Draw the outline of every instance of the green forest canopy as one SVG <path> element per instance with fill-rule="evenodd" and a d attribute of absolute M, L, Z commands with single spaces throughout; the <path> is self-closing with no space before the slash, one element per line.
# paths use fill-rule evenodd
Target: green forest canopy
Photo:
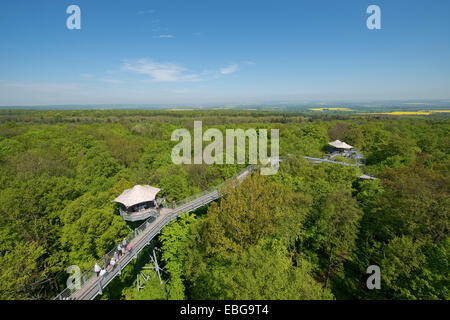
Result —
<path fill-rule="evenodd" d="M 429 119 L 419 117 L 399 118 L 366 116 L 308 115 L 291 112 L 199 111 L 30 111 L 0 110 L 0 290 L 1 299 L 50 299 L 65 287 L 66 268 L 75 264 L 85 271 L 134 228 L 122 220 L 111 200 L 135 183 L 159 186 L 167 198 L 179 200 L 218 184 L 239 171 L 243 166 L 225 165 L 173 165 L 170 156 L 171 148 L 177 143 L 169 141 L 172 131 L 178 128 L 192 129 L 194 120 L 203 120 L 203 128 L 278 128 L 280 132 L 280 154 L 292 156 L 283 162 L 277 176 L 261 176 L 256 173 L 235 190 L 230 190 L 224 198 L 193 214 L 185 214 L 165 228 L 157 241 L 163 251 L 160 257 L 165 270 L 169 272 L 167 284 L 151 283 L 138 293 L 135 288 L 134 266 L 130 265 L 122 279 L 116 278 L 101 298 L 159 299 L 449 299 L 448 285 L 450 154 L 449 119 L 441 116 Z M 314 165 L 304 160 L 302 156 L 323 157 L 327 141 L 342 140 L 359 149 L 366 158 L 365 172 L 380 178 L 373 181 L 357 180 L 362 169 L 329 164 Z M 366 268 L 373 264 L 380 265 L 382 274 L 382 290 L 367 290 L 366 285 Z"/>

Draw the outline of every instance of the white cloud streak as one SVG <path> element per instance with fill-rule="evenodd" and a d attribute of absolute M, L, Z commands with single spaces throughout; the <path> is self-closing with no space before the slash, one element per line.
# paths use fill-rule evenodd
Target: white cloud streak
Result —
<path fill-rule="evenodd" d="M 27 90 L 37 92 L 45 92 L 66 91 L 72 91 L 80 89 L 80 85 L 76 84 L 56 83 L 34 82 L 30 83 L 20 82 L 10 82 L 5 85 L 10 88 L 14 88 Z"/>
<path fill-rule="evenodd" d="M 236 64 L 232 64 L 226 67 L 221 68 L 216 71 L 209 70 L 209 71 L 196 72 L 188 69 L 177 64 L 171 63 L 163 63 L 145 59 L 140 59 L 132 61 L 125 61 L 121 69 L 136 74 L 145 75 L 149 77 L 151 81 L 156 82 L 193 82 L 210 80 L 219 78 L 221 76 L 229 75 L 238 71 L 240 67 Z"/>
<path fill-rule="evenodd" d="M 193 73 L 187 69 L 178 65 L 170 63 L 160 63 L 144 59 L 140 59 L 133 62 L 125 62 L 123 66 L 124 70 L 138 74 L 149 76 L 152 81 L 157 82 L 182 82 L 199 81 L 203 80 L 199 74 Z"/>
<path fill-rule="evenodd" d="M 155 12 L 155 10 L 140 10 L 136 13 L 140 15 L 145 14 L 151 14 Z"/>
<path fill-rule="evenodd" d="M 220 69 L 220 73 L 223 75 L 226 75 L 231 74 L 239 70 L 239 68 L 237 64 L 233 64 L 226 67 L 224 67 Z"/>

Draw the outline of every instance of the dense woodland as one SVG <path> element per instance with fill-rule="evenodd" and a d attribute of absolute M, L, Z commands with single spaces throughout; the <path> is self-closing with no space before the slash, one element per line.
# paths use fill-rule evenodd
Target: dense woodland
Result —
<path fill-rule="evenodd" d="M 162 188 L 167 199 L 179 200 L 218 184 L 240 171 L 244 165 L 174 165 L 171 160 L 171 149 L 177 142 L 170 141 L 172 130 L 179 128 L 193 129 L 193 120 L 203 120 L 203 128 L 278 128 L 280 132 L 280 155 L 291 155 L 282 163 L 278 175 L 262 176 L 256 172 L 236 189 L 226 185 L 223 198 L 193 213 L 186 213 L 166 227 L 156 240 L 166 283 L 161 285 L 155 276 L 140 292 L 136 290 L 136 270 L 147 263 L 145 252 L 107 287 L 100 299 L 450 299 L 449 293 L 450 125 L 448 117 L 414 117 L 315 115 L 292 112 L 200 111 L 112 111 L 108 110 L 60 111 L 34 111 L 2 110 L 0 117 L 0 299 L 51 299 L 66 286 L 67 266 L 78 265 L 83 271 L 90 267 L 136 226 L 121 219 L 113 199 L 135 184 L 148 184 Z M 364 172 L 380 178 L 373 181 L 360 180 L 361 168 L 331 164 L 311 164 L 303 156 L 323 157 L 327 143 L 336 138 L 357 147 L 367 157 Z M 381 266 L 381 290 L 368 290 L 366 268 L 374 264 Z"/>

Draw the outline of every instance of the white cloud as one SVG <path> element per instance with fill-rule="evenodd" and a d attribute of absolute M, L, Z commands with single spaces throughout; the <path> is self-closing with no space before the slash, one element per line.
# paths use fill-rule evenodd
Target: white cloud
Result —
<path fill-rule="evenodd" d="M 80 89 L 80 87 L 78 84 L 66 83 L 57 83 L 33 82 L 29 83 L 21 82 L 10 82 L 5 84 L 7 87 L 20 89 L 37 92 L 43 92 L 66 91 L 72 91 Z"/>
<path fill-rule="evenodd" d="M 139 60 L 125 61 L 122 66 L 122 70 L 128 71 L 136 74 L 145 75 L 149 77 L 152 82 L 191 82 L 211 80 L 234 73 L 239 70 L 239 66 L 236 64 L 231 64 L 226 67 L 220 68 L 217 70 L 192 71 L 180 65 L 172 63 L 165 63 L 144 59 L 137 59 Z"/>
<path fill-rule="evenodd" d="M 133 62 L 125 62 L 123 66 L 124 70 L 139 74 L 145 75 L 149 76 L 152 81 L 159 82 L 180 82 L 199 81 L 204 80 L 197 74 L 191 72 L 187 69 L 178 65 L 170 63 L 160 63 L 144 59 L 140 59 Z"/>
<path fill-rule="evenodd" d="M 237 64 L 233 64 L 226 67 L 224 67 L 220 69 L 220 73 L 224 75 L 225 75 L 231 74 L 239 70 L 239 68 Z"/>
<path fill-rule="evenodd" d="M 155 12 L 155 10 L 139 10 L 137 13 L 141 15 L 142 14 L 151 14 Z"/>

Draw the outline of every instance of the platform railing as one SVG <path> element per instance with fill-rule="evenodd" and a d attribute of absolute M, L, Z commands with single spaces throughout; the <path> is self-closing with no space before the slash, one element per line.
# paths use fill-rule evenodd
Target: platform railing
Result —
<path fill-rule="evenodd" d="M 195 194 L 177 202 L 176 202 L 174 207 L 175 209 L 180 207 L 190 202 L 200 198 L 215 191 L 216 190 L 221 189 L 224 187 L 225 183 L 224 181 L 223 183 L 207 189 L 201 192 Z M 242 176 L 244 173 L 249 172 L 254 170 L 254 166 L 253 165 L 249 165 L 234 176 L 227 180 L 233 180 Z M 172 204 L 170 202 L 166 201 L 164 207 L 168 208 L 172 208 Z"/>
<path fill-rule="evenodd" d="M 138 221 L 146 219 L 150 217 L 157 217 L 159 216 L 159 212 L 157 209 L 151 208 L 144 209 L 140 211 L 130 213 L 125 211 L 121 208 L 119 208 L 119 212 L 122 218 L 127 221 Z"/>

